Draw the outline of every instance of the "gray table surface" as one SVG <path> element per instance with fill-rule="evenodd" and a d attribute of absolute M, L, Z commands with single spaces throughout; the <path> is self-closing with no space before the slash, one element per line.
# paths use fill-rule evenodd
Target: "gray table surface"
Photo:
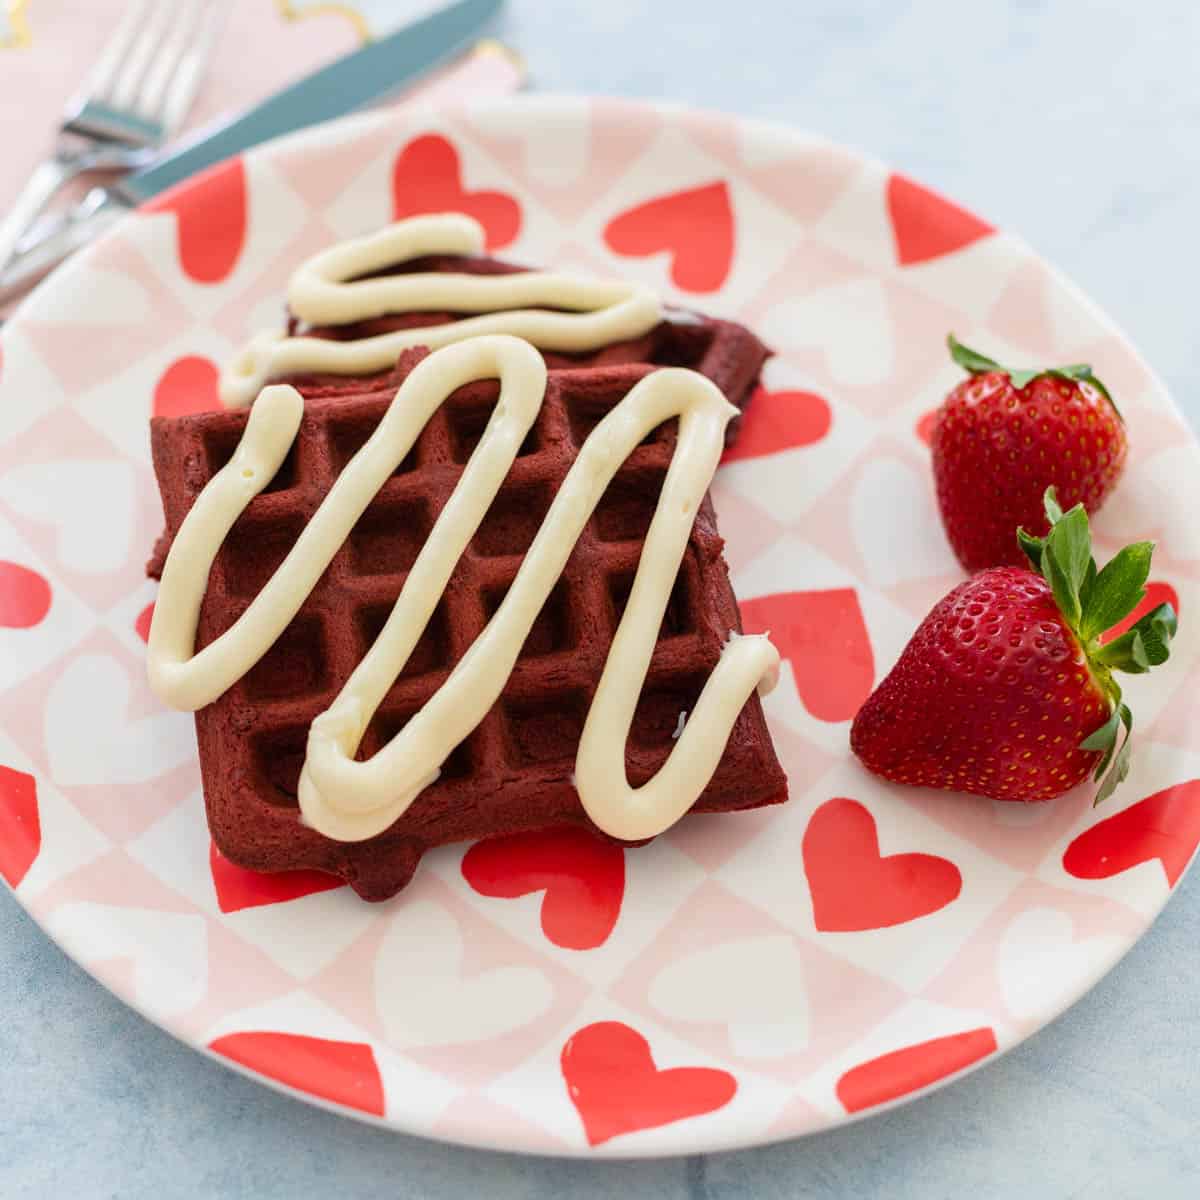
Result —
<path fill-rule="evenodd" d="M 0 1197 L 459 1197 L 608 1197 L 619 1193 L 665 1197 L 909 1198 L 1194 1197 L 1200 1193 L 1200 1036 L 1196 1000 L 1200 992 L 1200 873 L 1190 875 L 1146 938 L 1071 1012 L 999 1061 L 930 1098 L 841 1130 L 753 1151 L 646 1163 L 602 1164 L 521 1158 L 459 1149 L 369 1128 L 284 1098 L 187 1049 L 128 1010 L 64 957 L 0 887 Z M 794 123 L 872 152 L 1021 234 L 1101 302 L 1159 370 L 1193 422 L 1200 420 L 1200 364 L 1194 355 L 1200 112 L 1200 7 L 1187 0 L 747 0 L 513 0 L 499 31 L 527 56 L 537 88 L 664 98 Z"/>

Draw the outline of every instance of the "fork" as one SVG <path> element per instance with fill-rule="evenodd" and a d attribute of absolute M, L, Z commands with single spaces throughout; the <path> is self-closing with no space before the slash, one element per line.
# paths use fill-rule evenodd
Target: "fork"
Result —
<path fill-rule="evenodd" d="M 0 223 L 0 267 L 12 261 L 15 251 L 28 245 L 31 226 L 62 186 L 80 174 L 95 170 L 131 170 L 142 164 L 179 126 L 191 105 L 226 8 L 213 0 L 138 0 L 125 14 L 81 90 L 63 112 L 53 156 L 44 160 L 35 170 L 11 211 Z"/>

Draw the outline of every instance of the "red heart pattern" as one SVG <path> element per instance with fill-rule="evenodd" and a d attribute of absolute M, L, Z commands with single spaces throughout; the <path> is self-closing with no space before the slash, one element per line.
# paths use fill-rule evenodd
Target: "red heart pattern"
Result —
<path fill-rule="evenodd" d="M 666 251 L 671 255 L 671 280 L 682 290 L 695 293 L 708 293 L 720 288 L 729 274 L 734 252 L 734 220 L 728 186 L 723 180 L 652 199 L 625 211 L 610 221 L 604 232 L 605 243 L 616 253 L 625 256 L 642 257 Z"/>
<path fill-rule="evenodd" d="M 620 1135 L 660 1126 L 718 1110 L 731 1101 L 737 1090 L 736 1078 L 724 1070 L 693 1067 L 658 1070 L 646 1038 L 629 1026 L 616 1020 L 590 1024 L 576 1032 L 563 1047 L 560 1062 L 569 1097 L 580 1115 L 588 1143 L 594 1147 Z"/>
<path fill-rule="evenodd" d="M 938 410 L 934 409 L 923 414 L 916 423 L 914 430 L 916 437 L 927 446 L 931 445 L 932 433 Z"/>
<path fill-rule="evenodd" d="M 31 628 L 41 623 L 48 613 L 52 602 L 52 590 L 48 581 L 37 571 L 17 563 L 0 560 L 0 627 L 18 629 Z"/>
<path fill-rule="evenodd" d="M 393 214 L 395 219 L 421 214 L 453 211 L 465 213 L 480 222 L 484 229 L 487 249 L 494 250 L 510 244 L 520 232 L 522 217 L 520 204 L 509 194 L 493 190 L 468 191 L 463 187 L 459 155 L 452 143 L 440 135 L 428 134 L 410 141 L 396 157 L 392 172 Z"/>
<path fill-rule="evenodd" d="M 544 890 L 541 911 L 541 927 L 548 940 L 562 949 L 589 950 L 604 944 L 619 918 L 625 885 L 624 851 L 621 846 L 603 840 L 583 830 L 547 830 L 490 839 L 473 845 L 464 857 L 461 868 L 464 879 L 477 892 L 488 897 L 513 898 Z"/>
<path fill-rule="evenodd" d="M 1200 842 L 1200 779 L 1195 779 L 1162 790 L 1101 821 L 1076 837 L 1063 854 L 1063 868 L 1070 876 L 1087 880 L 1107 879 L 1142 863 L 1157 859 L 1162 866 L 1168 885 L 1173 887 L 1182 875 Z"/>
<path fill-rule="evenodd" d="M 996 231 L 993 227 L 966 210 L 899 174 L 892 174 L 888 181 L 886 196 L 887 209 L 892 228 L 897 262 L 902 266 L 925 262 L 957 251 Z"/>
<path fill-rule="evenodd" d="M 209 1043 L 210 1050 L 271 1079 L 324 1100 L 343 1105 L 380 1117 L 384 1116 L 385 1104 L 382 1080 L 373 1049 L 368 1045 L 272 1031 L 253 1031 L 226 1035 Z"/>
<path fill-rule="evenodd" d="M 152 602 L 142 609 L 135 620 L 134 630 L 144 643 L 148 641 L 154 610 L 154 603 Z"/>
<path fill-rule="evenodd" d="M 805 391 L 786 391 L 770 392 L 760 386 L 753 394 L 743 416 L 737 440 L 724 454 L 722 461 L 727 463 L 752 458 L 812 444 L 824 438 L 831 427 L 832 419 L 829 404 L 818 394 Z"/>
<path fill-rule="evenodd" d="M 843 1074 L 836 1085 L 836 1093 L 847 1113 L 854 1113 L 882 1104 L 923 1088 L 960 1071 L 997 1050 L 997 1042 L 992 1028 L 982 1027 L 962 1033 L 936 1038 L 882 1055 L 858 1065 Z"/>
<path fill-rule="evenodd" d="M 875 819 L 862 803 L 846 798 L 833 798 L 820 806 L 811 818 L 803 838 L 802 856 L 812 898 L 815 927 L 821 932 L 849 932 L 891 927 L 929 915 L 952 903 L 961 893 L 962 877 L 957 865 L 944 858 L 924 853 L 906 853 L 880 857 Z"/>
<path fill-rule="evenodd" d="M 248 217 L 248 194 L 243 162 L 239 157 L 216 166 L 187 182 L 171 189 L 145 206 L 145 212 L 173 212 L 177 219 L 177 248 L 180 264 L 185 274 L 196 283 L 215 284 L 227 278 L 236 266 L 246 238 Z"/>
<path fill-rule="evenodd" d="M 871 643 L 856 591 L 850 588 L 782 593 L 743 601 L 740 607 L 746 632 L 769 632 L 782 657 L 790 662 L 799 698 L 812 716 L 827 723 L 850 720 L 869 695 L 874 679 L 874 661 Z"/>
<path fill-rule="evenodd" d="M 1100 636 L 1100 642 L 1104 644 L 1122 635 L 1146 613 L 1164 602 L 1170 603 L 1178 616 L 1180 609 L 1179 600 L 1176 590 L 1171 584 L 1164 581 L 1149 581 L 1146 586 L 1146 593 L 1142 600 L 1128 616 L 1110 630 Z"/>
<path fill-rule="evenodd" d="M 6 766 L 0 766 L 0 875 L 13 889 L 18 886 L 36 859 L 41 847 L 41 832 L 37 798 L 36 782 L 33 776 Z"/>
<path fill-rule="evenodd" d="M 220 912 L 227 913 L 281 903 L 344 886 L 343 881 L 335 876 L 312 870 L 297 870 L 270 874 L 252 871 L 235 865 L 222 855 L 215 844 L 210 843 L 210 868 Z"/>
<path fill-rule="evenodd" d="M 152 409 L 154 417 L 176 417 L 198 412 L 219 410 L 221 406 L 218 395 L 218 369 L 210 359 L 197 355 L 189 355 L 173 361 L 165 370 L 155 386 Z"/>

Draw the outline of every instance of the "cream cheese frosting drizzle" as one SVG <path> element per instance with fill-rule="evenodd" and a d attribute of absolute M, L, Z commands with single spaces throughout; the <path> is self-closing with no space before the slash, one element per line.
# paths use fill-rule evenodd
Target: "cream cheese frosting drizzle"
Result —
<path fill-rule="evenodd" d="M 223 404 L 233 408 L 247 406 L 267 382 L 289 375 L 309 373 L 364 375 L 390 368 L 403 350 L 419 344 L 433 349 L 479 335 L 503 333 L 521 337 L 545 351 L 584 352 L 644 334 L 662 319 L 662 308 L 651 290 L 630 283 L 593 280 L 568 274 L 539 271 L 490 276 L 436 272 L 357 278 L 427 255 L 478 255 L 485 249 L 484 229 L 464 214 L 450 213 L 408 218 L 372 234 L 340 243 L 308 259 L 292 276 L 286 297 L 292 314 L 307 325 L 338 325 L 412 311 L 441 311 L 476 314 L 450 323 L 391 332 L 344 342 L 313 337 L 268 333 L 255 336 L 223 371 L 218 385 Z"/>
<path fill-rule="evenodd" d="M 662 768 L 639 789 L 629 786 L 624 769 L 625 745 L 664 614 L 696 513 L 718 464 L 726 425 L 736 411 L 708 379 L 685 369 L 662 369 L 642 379 L 595 427 L 573 463 L 498 610 L 434 696 L 368 761 L 354 757 L 370 719 L 411 655 L 463 552 L 484 518 L 540 409 L 546 385 L 545 363 L 535 349 L 515 337 L 490 335 L 449 346 L 426 357 L 407 377 L 374 433 L 341 474 L 279 568 L 238 621 L 200 652 L 192 653 L 207 576 L 221 543 L 238 516 L 283 461 L 299 426 L 303 403 L 297 391 L 281 384 L 265 389 L 251 410 L 242 441 L 230 462 L 209 482 L 182 523 L 165 564 L 149 640 L 150 679 L 156 694 L 177 708 L 195 709 L 217 698 L 260 658 L 291 619 L 377 491 L 407 454 L 431 415 L 455 389 L 474 380 L 499 377 L 500 394 L 488 426 L 419 554 L 377 639 L 328 709 L 312 722 L 298 794 L 304 821 L 333 840 L 362 841 L 390 827 L 435 778 L 452 750 L 477 726 L 500 695 L 538 613 L 555 585 L 583 528 L 617 470 L 648 433 L 668 418 L 679 417 L 678 441 L 643 547 L 635 579 L 584 726 L 576 761 L 575 786 L 590 820 L 613 837 L 638 841 L 672 826 L 695 802 L 714 773 L 738 714 L 753 690 L 768 691 L 778 676 L 779 654 L 766 636 L 732 635 Z"/>

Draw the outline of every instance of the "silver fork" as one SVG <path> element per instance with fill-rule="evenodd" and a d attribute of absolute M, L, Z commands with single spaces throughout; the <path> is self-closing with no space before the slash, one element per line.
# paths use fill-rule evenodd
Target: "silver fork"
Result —
<path fill-rule="evenodd" d="M 76 176 L 92 170 L 131 170 L 140 165 L 178 128 L 191 104 L 225 12 L 225 5 L 211 0 L 139 0 L 129 8 L 82 88 L 63 113 L 53 155 L 37 167 L 12 209 L 0 223 L 0 267 L 11 261 L 17 249 L 27 246 L 32 225 L 61 187 Z"/>

